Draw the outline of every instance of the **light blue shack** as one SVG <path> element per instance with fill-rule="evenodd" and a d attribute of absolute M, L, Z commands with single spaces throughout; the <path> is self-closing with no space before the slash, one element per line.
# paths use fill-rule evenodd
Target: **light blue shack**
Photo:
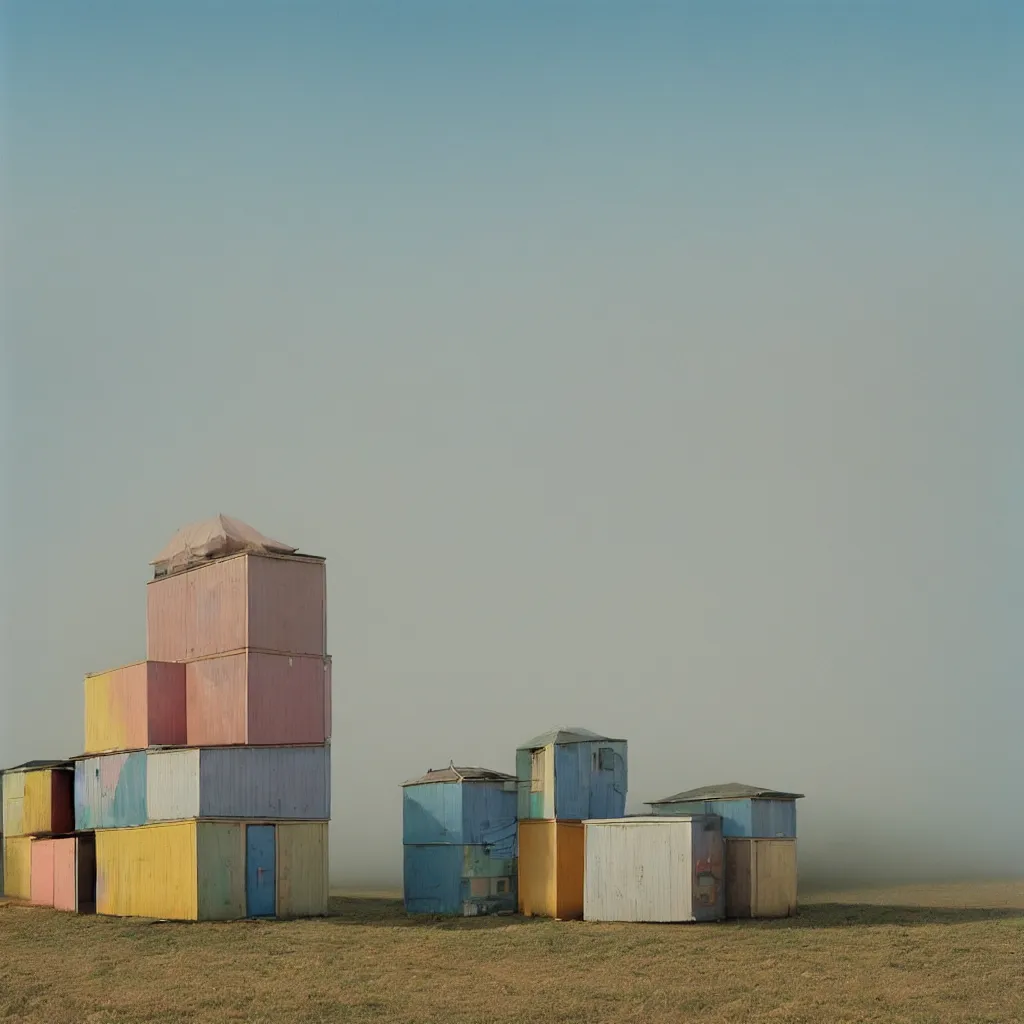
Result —
<path fill-rule="evenodd" d="M 721 816 L 723 838 L 796 838 L 796 800 L 803 798 L 803 794 L 791 793 L 737 783 L 728 783 L 723 785 L 703 787 L 683 792 L 649 803 L 654 815 L 668 815 L 715 814 Z"/>
<path fill-rule="evenodd" d="M 487 769 L 472 767 L 450 767 L 432 771 L 403 785 L 404 897 L 408 913 L 467 916 L 516 911 L 517 835 L 515 777 Z"/>
<path fill-rule="evenodd" d="M 624 817 L 628 782 L 626 740 L 609 738 L 582 728 L 561 727 L 536 737 L 518 748 L 516 756 L 518 791 L 517 811 L 520 819 L 566 820 L 606 819 Z"/>
<path fill-rule="evenodd" d="M 82 758 L 75 762 L 74 790 L 75 829 L 79 831 L 144 825 L 147 821 L 147 751 L 138 751 Z"/>

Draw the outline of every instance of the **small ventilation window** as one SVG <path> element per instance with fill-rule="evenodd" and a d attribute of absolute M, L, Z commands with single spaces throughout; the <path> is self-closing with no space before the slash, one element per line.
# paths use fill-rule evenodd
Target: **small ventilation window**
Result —
<path fill-rule="evenodd" d="M 598 753 L 598 765 L 600 770 L 605 771 L 613 771 L 615 763 L 615 753 L 613 748 L 605 747 L 600 747 Z"/>

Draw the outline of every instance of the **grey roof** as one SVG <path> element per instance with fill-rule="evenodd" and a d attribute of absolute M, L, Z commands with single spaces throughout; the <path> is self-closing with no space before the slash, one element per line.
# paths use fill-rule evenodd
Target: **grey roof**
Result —
<path fill-rule="evenodd" d="M 623 742 L 623 740 L 619 740 L 578 727 L 560 726 L 540 735 L 519 746 L 518 750 L 536 750 L 552 744 L 568 744 L 598 741 Z"/>
<path fill-rule="evenodd" d="M 19 772 L 35 770 L 58 767 L 73 767 L 72 762 L 66 759 L 61 760 L 31 760 L 10 768 L 4 769 L 1 773 Z"/>
<path fill-rule="evenodd" d="M 672 796 L 649 802 L 649 806 L 661 804 L 686 803 L 704 801 L 744 799 L 767 799 L 794 800 L 803 798 L 803 794 L 783 792 L 762 787 L 736 783 L 725 784 L 702 787 L 678 793 Z"/>
<path fill-rule="evenodd" d="M 485 768 L 477 767 L 457 767 L 452 763 L 445 769 L 430 769 L 424 776 L 404 782 L 403 787 L 426 784 L 460 782 L 476 783 L 491 782 L 516 782 L 516 776 Z"/>

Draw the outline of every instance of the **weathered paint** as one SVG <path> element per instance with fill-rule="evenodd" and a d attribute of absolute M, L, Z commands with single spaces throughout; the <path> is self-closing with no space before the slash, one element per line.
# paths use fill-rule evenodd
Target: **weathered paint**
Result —
<path fill-rule="evenodd" d="M 170 824 L 96 831 L 96 907 L 99 914 L 118 916 L 137 916 L 196 921 L 198 914 L 196 822 L 182 822 Z"/>
<path fill-rule="evenodd" d="M 438 845 L 404 845 L 404 864 L 403 875 L 405 908 L 409 914 L 472 916 L 504 912 L 511 913 L 516 910 L 516 859 L 492 856 L 486 846 L 439 844 Z"/>
<path fill-rule="evenodd" d="M 519 821 L 518 853 L 518 902 L 520 911 L 527 916 L 541 916 L 565 920 L 583 918 L 583 904 L 585 863 L 584 854 L 584 825 L 579 822 L 541 820 Z"/>
<path fill-rule="evenodd" d="M 324 822 L 282 822 L 277 824 L 277 915 L 281 918 L 320 916 L 326 915 L 328 911 L 329 879 L 329 845 L 328 824 Z"/>
<path fill-rule="evenodd" d="M 52 867 L 53 882 L 52 895 L 52 904 L 55 909 L 74 912 L 78 909 L 77 888 L 77 855 L 78 839 L 74 837 L 50 840 L 53 846 Z"/>
<path fill-rule="evenodd" d="M 720 819 L 714 816 L 684 817 L 650 817 L 587 821 L 585 847 L 584 919 L 597 921 L 682 922 L 721 920 L 724 916 L 725 904 L 724 853 Z"/>
<path fill-rule="evenodd" d="M 775 918 L 791 916 L 796 913 L 798 880 L 796 839 L 725 839 L 726 893 L 725 915 L 730 918 Z"/>
<path fill-rule="evenodd" d="M 189 746 L 242 745 L 322 744 L 329 740 L 331 731 L 331 660 L 325 656 L 310 657 L 253 651 L 240 651 L 190 662 L 186 667 L 187 741 Z"/>
<path fill-rule="evenodd" d="M 246 828 L 246 912 L 248 917 L 273 917 L 276 912 L 276 828 L 272 825 L 260 825 L 248 824 Z"/>
<path fill-rule="evenodd" d="M 277 830 L 280 851 L 270 855 L 277 865 L 270 887 L 278 892 L 276 912 L 285 917 L 327 913 L 327 822 L 280 823 L 201 820 L 164 823 L 96 832 L 96 910 L 102 914 L 164 918 L 174 920 L 226 920 L 246 917 L 247 834 L 250 824 Z"/>
<path fill-rule="evenodd" d="M 31 899 L 31 845 L 33 841 L 29 836 L 4 837 L 4 868 L 3 891 L 6 896 L 26 900 Z"/>
<path fill-rule="evenodd" d="M 752 799 L 699 801 L 684 803 L 651 805 L 654 814 L 661 816 L 704 814 L 714 814 L 721 817 L 724 838 L 796 838 L 796 800 Z"/>
<path fill-rule="evenodd" d="M 196 824 L 197 878 L 198 889 L 197 912 L 199 920 L 235 920 L 246 916 L 245 842 L 245 825 L 240 822 L 200 822 Z"/>
<path fill-rule="evenodd" d="M 516 794 L 513 782 L 480 782 L 433 783 L 407 786 L 403 788 L 403 843 L 413 845 L 444 843 L 462 846 L 485 845 L 492 847 L 497 857 L 514 857 L 516 853 Z"/>
<path fill-rule="evenodd" d="M 623 740 L 603 740 L 554 744 L 535 750 L 521 749 L 517 752 L 517 776 L 519 780 L 518 814 L 520 819 L 551 820 L 582 820 L 590 818 L 624 816 L 628 782 L 627 743 Z"/>
<path fill-rule="evenodd" d="M 54 840 L 40 839 L 33 839 L 30 848 L 31 867 L 30 880 L 30 899 L 33 904 L 52 907 L 54 900 Z"/>
<path fill-rule="evenodd" d="M 145 750 L 84 758 L 75 763 L 74 785 L 75 825 L 76 830 L 138 826 L 147 822 L 147 793 L 148 755 Z"/>
<path fill-rule="evenodd" d="M 147 585 L 147 658 L 183 662 L 249 648 L 299 655 L 323 656 L 326 652 L 326 576 L 324 560 L 300 556 L 278 556 L 239 554 L 210 562 L 173 575 L 153 580 Z"/>
<path fill-rule="evenodd" d="M 22 834 L 68 833 L 74 830 L 73 773 L 69 768 L 32 770 L 22 773 L 24 785 L 21 813 L 21 824 Z"/>
<path fill-rule="evenodd" d="M 330 746 L 322 745 L 305 747 L 255 747 L 195 748 L 172 751 L 150 752 L 147 785 L 148 821 L 185 819 L 190 817 L 221 818 L 305 819 L 318 820 L 330 818 Z"/>
<path fill-rule="evenodd" d="M 85 680 L 85 753 L 96 753 L 141 749 L 154 745 L 178 745 L 186 742 L 185 668 L 181 665 L 149 660 L 87 676 Z"/>
<path fill-rule="evenodd" d="M 6 772 L 2 777 L 3 813 L 4 834 L 9 837 L 24 835 L 23 822 L 23 804 L 25 781 L 25 772 Z"/>

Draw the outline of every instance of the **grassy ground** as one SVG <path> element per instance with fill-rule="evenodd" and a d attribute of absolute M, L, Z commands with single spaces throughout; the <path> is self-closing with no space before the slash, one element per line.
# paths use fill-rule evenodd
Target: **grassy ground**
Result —
<path fill-rule="evenodd" d="M 79 917 L 24 906 L 0 905 L 0 1020 L 85 1024 L 141 1022 L 498 1022 L 865 1022 L 887 1021 L 953 1024 L 1024 1021 L 1024 882 L 809 895 L 797 918 L 785 921 L 662 926 L 561 923 L 513 918 L 418 922 L 406 918 L 397 900 L 335 896 L 328 920 L 187 925 Z"/>

